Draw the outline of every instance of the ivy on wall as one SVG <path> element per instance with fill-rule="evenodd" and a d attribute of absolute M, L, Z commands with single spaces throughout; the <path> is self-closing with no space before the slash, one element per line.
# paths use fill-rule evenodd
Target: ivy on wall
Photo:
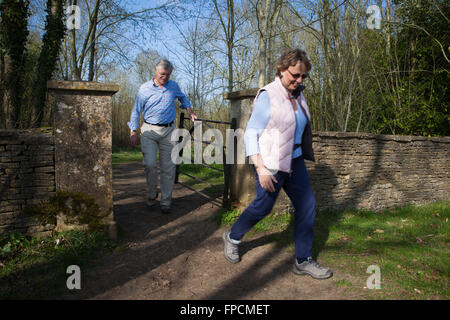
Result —
<path fill-rule="evenodd" d="M 30 0 L 2 0 L 0 4 L 1 15 L 0 30 L 0 127 L 9 129 L 16 128 L 41 127 L 42 123 L 46 101 L 46 83 L 50 80 L 55 69 L 65 31 L 63 0 L 47 0 L 46 10 L 47 14 L 44 34 L 42 40 L 42 47 L 39 52 L 35 68 L 30 68 L 27 53 L 28 28 L 29 8 Z M 26 96 L 27 88 L 32 86 L 31 97 Z M 34 118 L 27 116 L 33 114 Z M 35 51 L 32 56 L 36 56 Z"/>
<path fill-rule="evenodd" d="M 64 37 L 66 30 L 64 19 L 63 0 L 48 0 L 46 9 L 47 15 L 45 30 L 42 49 L 39 57 L 35 83 L 34 88 L 34 99 L 33 104 L 36 121 L 35 126 L 41 126 L 43 117 L 46 100 L 47 81 L 50 80 L 55 69 L 58 57 L 61 47 L 61 41 Z"/>
<path fill-rule="evenodd" d="M 6 127 L 15 128 L 19 128 L 19 121 L 22 105 L 22 95 L 24 86 L 23 79 L 26 49 L 26 45 L 28 33 L 29 1 L 19 0 L 2 0 L 0 4 L 1 17 L 0 24 L 0 77 L 1 84 L 0 95 L 0 105 L 2 110 L 0 112 L 0 122 Z"/>

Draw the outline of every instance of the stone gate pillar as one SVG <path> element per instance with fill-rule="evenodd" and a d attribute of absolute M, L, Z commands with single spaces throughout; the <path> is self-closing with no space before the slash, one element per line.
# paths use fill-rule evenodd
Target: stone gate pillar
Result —
<path fill-rule="evenodd" d="M 94 197 L 101 210 L 108 214 L 104 221 L 109 227 L 109 235 L 114 239 L 117 235 L 117 230 L 113 214 L 112 161 L 112 118 L 111 103 L 112 95 L 119 90 L 119 85 L 76 81 L 48 81 L 47 86 L 52 97 L 55 108 L 55 169 L 56 191 L 64 191 L 81 192 Z"/>
<path fill-rule="evenodd" d="M 240 209 L 245 207 L 248 203 L 252 201 L 255 194 L 255 181 L 252 167 L 248 162 L 248 158 L 246 158 L 246 164 L 237 164 L 236 157 L 235 155 L 235 164 L 231 166 L 229 184 L 230 182 L 230 202 Z M 245 130 L 248 121 L 249 121 L 252 111 L 252 105 L 258 89 L 248 89 L 224 94 L 224 98 L 231 101 L 230 119 L 236 118 L 236 125 L 237 129 Z M 235 154 L 237 149 L 235 146 Z"/>

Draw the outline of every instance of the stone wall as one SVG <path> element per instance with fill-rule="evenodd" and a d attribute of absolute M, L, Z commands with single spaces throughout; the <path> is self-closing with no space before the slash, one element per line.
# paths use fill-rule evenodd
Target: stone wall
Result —
<path fill-rule="evenodd" d="M 450 137 L 432 138 L 409 136 L 379 135 L 370 134 L 323 132 L 316 132 L 313 139 L 313 146 L 315 150 L 316 162 L 307 164 L 317 201 L 318 208 L 358 208 L 378 211 L 389 208 L 411 204 L 424 204 L 440 200 L 450 200 Z"/>
<path fill-rule="evenodd" d="M 43 200 L 49 198 L 56 194 L 55 181 L 54 144 L 53 130 L 20 130 L 14 131 L 0 130 L 0 234 L 12 232 L 21 232 L 27 234 L 39 234 L 44 235 L 50 233 L 54 226 L 41 226 L 36 219 L 26 216 L 22 213 L 22 209 L 28 204 L 37 204 Z"/>
<path fill-rule="evenodd" d="M 109 237 L 114 238 L 118 235 L 113 213 L 112 162 L 111 96 L 119 89 L 117 85 L 91 82 L 69 81 L 49 81 L 47 85 L 49 90 L 49 102 L 55 104 L 54 127 L 44 132 L 40 129 L 34 130 L 0 131 L 0 235 L 11 232 L 20 232 L 32 235 L 47 235 L 53 230 L 61 231 L 68 227 L 58 221 L 56 226 L 48 225 L 42 228 L 36 218 L 27 217 L 22 211 L 28 204 L 36 204 L 55 195 L 59 191 L 81 192 L 94 198 L 104 216 L 103 221 L 108 227 Z"/>
<path fill-rule="evenodd" d="M 424 204 L 440 200 L 450 200 L 450 137 L 434 138 L 409 136 L 380 135 L 357 133 L 313 132 L 313 146 L 315 153 L 316 163 L 306 161 L 318 209 L 333 208 L 354 208 L 378 211 L 389 208 L 411 204 Z M 230 190 L 231 201 L 240 209 L 244 209 L 255 197 L 255 181 L 252 167 L 247 164 L 233 166 Z M 237 117 L 238 128 L 244 129 L 251 115 L 252 105 L 256 90 L 247 90 L 226 95 L 225 98 L 231 99 L 231 117 Z M 290 202 L 283 190 L 273 211 L 280 211 L 290 209 Z"/>

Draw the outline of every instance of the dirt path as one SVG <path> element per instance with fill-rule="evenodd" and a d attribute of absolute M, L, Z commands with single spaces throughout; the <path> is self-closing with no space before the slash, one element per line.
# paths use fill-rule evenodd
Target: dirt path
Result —
<path fill-rule="evenodd" d="M 65 293 L 62 299 L 259 299 L 365 299 L 364 289 L 349 291 L 335 284 L 340 279 L 346 279 L 350 276 L 334 269 L 335 277 L 321 281 L 306 277 L 295 276 L 291 271 L 293 260 L 292 254 L 286 252 L 286 248 L 278 248 L 272 243 L 267 243 L 267 234 L 245 239 L 241 248 L 242 261 L 235 265 L 228 263 L 223 256 L 223 244 L 221 236 L 225 228 L 219 228 L 213 218 L 220 209 L 192 191 L 179 185 L 175 185 L 172 213 L 165 215 L 159 212 L 159 208 L 148 210 L 145 205 L 146 186 L 142 168 L 139 162 L 119 165 L 114 167 L 114 207 L 115 219 L 123 231 L 122 237 L 128 250 L 117 250 L 99 258 L 97 263 L 88 270 L 82 270 L 82 289 Z"/>

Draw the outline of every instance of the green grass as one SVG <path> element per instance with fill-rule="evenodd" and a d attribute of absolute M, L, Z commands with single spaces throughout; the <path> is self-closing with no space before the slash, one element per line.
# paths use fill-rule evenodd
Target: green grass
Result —
<path fill-rule="evenodd" d="M 30 238 L 18 233 L 12 233 L 0 238 L 0 300 L 9 299 L 48 299 L 57 298 L 60 293 L 67 289 L 66 284 L 67 278 L 71 275 L 66 273 L 68 265 L 78 265 L 82 273 L 85 266 L 96 257 L 115 248 L 119 248 L 117 243 L 109 239 L 104 232 L 89 233 L 78 231 L 59 232 L 53 237 Z"/>
<path fill-rule="evenodd" d="M 113 165 L 117 164 L 130 162 L 137 161 L 142 161 L 142 153 L 140 148 L 140 144 L 136 148 L 126 147 L 113 147 L 112 150 L 112 163 Z"/>
<path fill-rule="evenodd" d="M 337 286 L 349 288 L 364 288 L 368 277 L 367 268 L 371 265 L 379 266 L 381 273 L 381 290 L 366 290 L 369 299 L 450 299 L 449 283 L 450 265 L 450 235 L 449 231 L 450 201 L 422 206 L 410 206 L 378 213 L 361 210 L 329 210 L 318 212 L 316 216 L 313 256 L 321 263 L 334 269 L 338 275 L 344 273 L 352 276 L 348 279 L 334 278 Z M 270 238 L 281 247 L 285 247 L 291 254 L 295 251 L 292 242 L 292 230 L 293 217 L 286 212 L 276 215 L 269 215 L 255 226 L 252 232 L 271 231 L 274 235 Z M 232 225 L 240 213 L 235 210 L 223 210 L 215 219 L 220 224 Z M 246 236 L 253 236 L 250 232 Z"/>
<path fill-rule="evenodd" d="M 183 183 L 197 190 L 200 190 L 211 196 L 219 196 L 223 194 L 224 182 L 224 176 L 223 172 L 219 171 L 203 166 L 196 164 L 180 164 L 180 171 L 186 172 L 190 175 L 197 177 L 212 184 L 211 186 L 201 181 L 193 179 L 187 176 L 180 172 L 179 180 Z M 219 164 L 213 164 L 210 166 L 223 170 L 223 165 Z"/>
<path fill-rule="evenodd" d="M 247 234 L 248 236 L 252 236 L 259 232 L 279 232 L 286 231 L 290 226 L 293 221 L 293 216 L 285 211 L 281 213 L 274 213 L 269 215 L 257 223 Z M 216 222 L 220 225 L 226 225 L 231 226 L 238 218 L 241 213 L 239 210 L 234 209 L 228 210 L 223 208 L 214 218 Z"/>

